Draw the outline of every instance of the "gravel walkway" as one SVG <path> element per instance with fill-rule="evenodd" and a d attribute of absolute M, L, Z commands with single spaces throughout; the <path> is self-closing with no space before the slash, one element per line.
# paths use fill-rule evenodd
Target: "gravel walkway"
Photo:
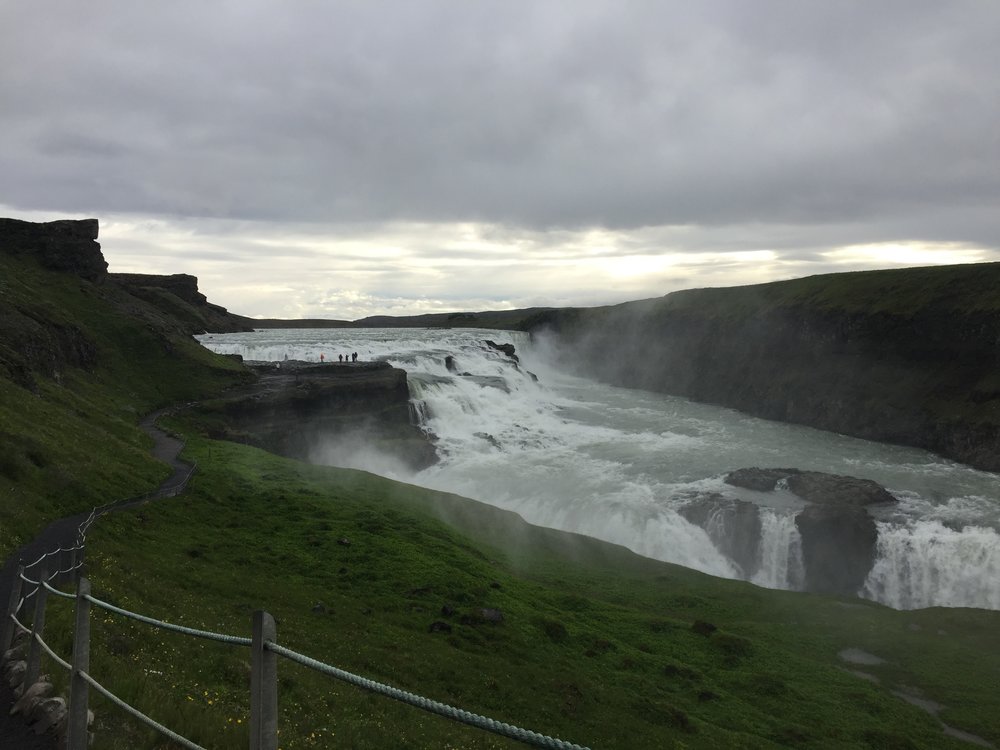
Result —
<path fill-rule="evenodd" d="M 11 586 L 20 560 L 32 562 L 49 550 L 73 546 L 79 526 L 89 515 L 89 511 L 67 518 L 57 520 L 44 529 L 36 538 L 16 551 L 6 560 L 0 573 L 0 607 L 4 616 L 9 601 Z M 151 497 L 171 497 L 186 481 L 191 471 L 190 465 L 179 460 L 178 455 L 183 446 L 183 442 L 168 435 L 154 425 L 165 409 L 150 414 L 141 421 L 140 426 L 154 441 L 152 456 L 172 467 L 172 473 L 157 489 Z M 13 692 L 5 681 L 0 680 L 0 750 L 56 750 L 56 738 L 50 734 L 40 736 L 24 723 L 20 716 L 10 716 L 10 709 L 15 699 Z M 133 503 L 124 500 L 120 507 L 127 507 Z"/>

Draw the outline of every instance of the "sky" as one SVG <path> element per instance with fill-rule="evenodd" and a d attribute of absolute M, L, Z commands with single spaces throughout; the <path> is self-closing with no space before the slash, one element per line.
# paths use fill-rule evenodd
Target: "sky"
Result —
<path fill-rule="evenodd" d="M 254 317 L 357 319 L 366 315 L 606 304 L 658 296 L 677 289 L 747 284 L 827 272 L 1000 260 L 1000 3 L 983 0 L 654 0 L 466 0 L 176 0 L 161 3 L 97 0 L 0 3 L 0 215 L 33 221 L 94 217 L 100 219 L 100 243 L 113 272 L 194 273 L 211 301 Z"/>

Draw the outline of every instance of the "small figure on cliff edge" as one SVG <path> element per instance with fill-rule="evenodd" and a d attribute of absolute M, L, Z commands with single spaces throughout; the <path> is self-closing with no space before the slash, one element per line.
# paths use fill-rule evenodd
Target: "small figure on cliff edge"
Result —
<path fill-rule="evenodd" d="M 351 354 L 352 360 L 352 362 L 356 362 L 358 357 L 357 351 Z"/>
<path fill-rule="evenodd" d="M 343 355 L 338 354 L 338 360 L 341 362 L 343 362 Z"/>
<path fill-rule="evenodd" d="M 319 358 L 321 363 L 323 363 L 325 360 L 325 354 L 323 353 L 321 353 Z"/>

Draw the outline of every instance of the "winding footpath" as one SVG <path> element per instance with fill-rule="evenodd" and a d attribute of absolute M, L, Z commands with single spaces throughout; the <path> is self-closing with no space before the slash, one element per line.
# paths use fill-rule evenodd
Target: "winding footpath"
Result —
<path fill-rule="evenodd" d="M 13 579 L 20 561 L 34 561 L 48 551 L 62 547 L 74 546 L 79 527 L 91 513 L 87 511 L 52 523 L 30 542 L 17 550 L 6 560 L 0 573 L 0 605 L 5 616 Z M 161 410 L 148 414 L 139 425 L 153 440 L 152 456 L 171 467 L 171 473 L 153 493 L 138 499 L 129 498 L 114 506 L 115 509 L 127 507 L 147 500 L 173 496 L 185 485 L 192 472 L 192 466 L 178 458 L 184 443 L 160 430 L 154 422 L 168 410 Z M 18 716 L 10 716 L 10 710 L 15 700 L 14 693 L 4 680 L 0 680 L 0 747 L 4 750 L 56 750 L 56 739 L 52 734 L 38 735 Z"/>

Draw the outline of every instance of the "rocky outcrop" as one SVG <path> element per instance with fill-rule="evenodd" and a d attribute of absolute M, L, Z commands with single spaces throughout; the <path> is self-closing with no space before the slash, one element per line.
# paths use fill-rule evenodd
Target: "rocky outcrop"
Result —
<path fill-rule="evenodd" d="M 511 343 L 499 344 L 491 340 L 485 340 L 485 344 L 489 347 L 504 354 L 510 358 L 515 362 L 519 362 L 519 359 L 515 353 L 515 348 Z"/>
<path fill-rule="evenodd" d="M 678 509 L 678 513 L 688 521 L 704 529 L 717 549 L 738 565 L 747 579 L 754 573 L 759 563 L 759 546 L 761 535 L 761 521 L 758 507 L 750 502 L 725 497 L 716 492 L 696 497 Z"/>
<path fill-rule="evenodd" d="M 98 219 L 74 220 L 63 220 L 41 223 L 37 223 L 7 218 L 0 218 L 0 252 L 33 257 L 49 270 L 72 273 L 93 282 L 100 282 L 105 278 L 108 265 L 96 240 L 98 236 Z"/>
<path fill-rule="evenodd" d="M 724 477 L 726 484 L 759 492 L 789 491 L 809 504 L 795 515 L 795 524 L 800 536 L 805 590 L 849 596 L 857 595 L 874 563 L 878 528 L 865 507 L 873 504 L 895 502 L 895 498 L 881 486 L 870 480 L 791 468 L 752 468 L 735 470 Z M 688 521 L 704 529 L 717 549 L 738 565 L 744 578 L 751 579 L 761 565 L 762 523 L 758 506 L 751 502 L 714 492 L 699 494 L 687 499 L 677 510 Z"/>
<path fill-rule="evenodd" d="M 260 373 L 258 382 L 223 399 L 202 404 L 197 408 L 203 423 L 213 437 L 247 442 L 279 454 L 303 460 L 315 459 L 318 447 L 335 441 L 342 445 L 367 446 L 394 457 L 414 469 L 424 468 L 437 460 L 434 448 L 428 437 L 411 420 L 406 372 L 383 362 L 332 363 L 324 364 L 287 361 L 252 365 Z"/>
<path fill-rule="evenodd" d="M 728 484 L 758 491 L 773 491 L 781 486 L 811 504 L 796 515 L 795 522 L 801 536 L 806 589 L 813 592 L 853 595 L 861 588 L 874 562 L 877 537 L 877 530 L 874 520 L 865 509 L 867 505 L 897 502 L 893 495 L 872 480 L 787 468 L 760 468 L 754 467 L 732 471 L 723 480 Z"/>
<path fill-rule="evenodd" d="M 11 378 L 17 384 L 30 389 L 35 388 L 34 373 L 60 382 L 65 368 L 74 367 L 90 370 L 96 365 L 98 357 L 96 344 L 74 324 L 52 321 L 39 311 L 18 309 L 4 305 L 0 301 L 0 374 Z"/>
<path fill-rule="evenodd" d="M 773 491 L 782 481 L 792 493 L 809 502 L 830 505 L 846 505 L 863 506 L 875 503 L 896 502 L 895 497 L 874 481 L 847 476 L 785 468 L 764 469 L 754 467 L 736 470 L 726 475 L 724 481 L 731 485 L 761 491 Z"/>
<path fill-rule="evenodd" d="M 198 306 L 209 304 L 207 298 L 199 291 L 197 277 L 187 274 L 158 275 L 148 274 L 120 273 L 113 273 L 109 276 L 114 282 L 133 289 L 152 288 L 164 289 L 180 299 L 190 304 Z"/>
<path fill-rule="evenodd" d="M 851 505 L 823 505 L 815 504 L 806 508 L 796 516 L 796 524 L 802 539 L 802 551 L 805 574 L 805 587 L 807 591 L 853 596 L 860 590 L 874 563 L 877 534 L 875 522 L 863 507 Z"/>
<path fill-rule="evenodd" d="M 617 385 L 663 392 L 730 407 L 764 418 L 807 425 L 873 440 L 926 448 L 983 469 L 1000 471 L 1000 263 L 828 275 L 747 287 L 689 290 L 657 299 L 601 308 L 541 312 L 525 325 L 535 336 L 547 331 L 565 353 L 565 364 L 581 373 Z"/>
<path fill-rule="evenodd" d="M 246 318 L 232 314 L 224 307 L 210 303 L 199 290 L 197 277 L 187 274 L 158 275 L 113 273 L 108 276 L 110 281 L 126 289 L 131 294 L 160 309 L 185 323 L 187 334 L 252 331 L 253 327 Z"/>

